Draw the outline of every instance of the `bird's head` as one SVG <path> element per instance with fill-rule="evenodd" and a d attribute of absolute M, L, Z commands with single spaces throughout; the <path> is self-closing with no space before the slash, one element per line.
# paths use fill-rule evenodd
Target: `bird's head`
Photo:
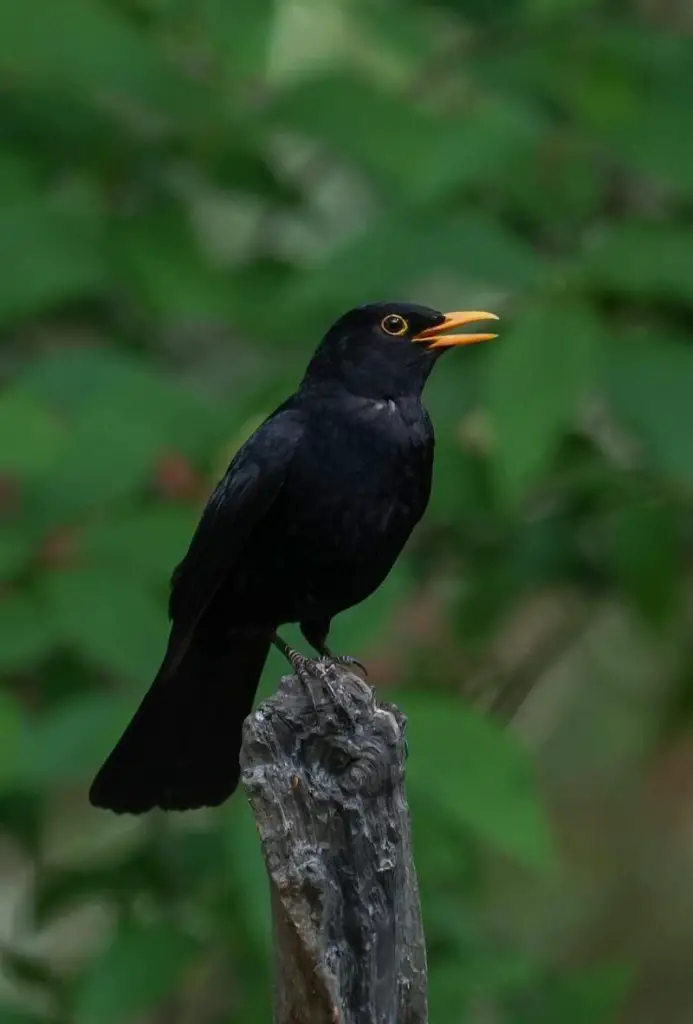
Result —
<path fill-rule="evenodd" d="M 338 319 L 325 335 L 308 367 L 306 379 L 338 382 L 356 394 L 376 398 L 419 394 L 433 366 L 441 354 L 453 347 L 477 343 L 495 338 L 496 334 L 464 332 L 459 329 L 479 321 L 498 319 L 494 314 L 482 311 L 466 311 L 446 313 L 415 304 L 398 302 L 379 302 L 355 308 Z"/>

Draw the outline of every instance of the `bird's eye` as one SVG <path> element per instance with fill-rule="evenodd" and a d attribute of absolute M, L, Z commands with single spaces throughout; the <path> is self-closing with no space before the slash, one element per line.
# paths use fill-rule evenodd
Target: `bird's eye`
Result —
<path fill-rule="evenodd" d="M 409 328 L 408 321 L 403 317 L 397 314 L 390 314 L 382 319 L 380 326 L 382 330 L 389 335 L 400 336 L 406 333 Z"/>

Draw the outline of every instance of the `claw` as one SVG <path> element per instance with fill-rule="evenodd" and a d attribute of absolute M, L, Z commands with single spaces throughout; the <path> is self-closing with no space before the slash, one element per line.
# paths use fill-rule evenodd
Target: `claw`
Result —
<path fill-rule="evenodd" d="M 322 655 L 325 659 L 335 664 L 351 667 L 355 666 L 361 670 L 365 679 L 369 676 L 366 668 L 361 662 L 351 655 L 337 655 L 326 649 Z"/>
<path fill-rule="evenodd" d="M 364 664 L 354 657 L 349 655 L 342 655 L 337 659 L 340 664 L 347 666 L 354 666 L 360 669 L 363 674 L 364 678 L 368 678 L 368 671 Z"/>

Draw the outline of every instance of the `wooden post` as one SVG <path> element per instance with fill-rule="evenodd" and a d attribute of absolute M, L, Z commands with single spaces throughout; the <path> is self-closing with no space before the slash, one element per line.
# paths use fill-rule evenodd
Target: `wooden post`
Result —
<path fill-rule="evenodd" d="M 279 690 L 246 719 L 241 759 L 243 784 L 254 814 L 270 881 L 276 964 L 275 1024 L 427 1024 L 427 978 L 425 949 L 416 876 L 412 857 L 409 810 L 404 796 L 405 718 L 395 706 L 376 702 L 373 690 L 348 669 L 316 663 L 306 684 L 293 675 L 282 678 Z"/>

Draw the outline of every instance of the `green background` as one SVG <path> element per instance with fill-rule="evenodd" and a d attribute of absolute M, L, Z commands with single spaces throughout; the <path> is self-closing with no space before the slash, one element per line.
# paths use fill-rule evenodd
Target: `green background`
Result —
<path fill-rule="evenodd" d="M 168 573 L 184 551 L 202 503 L 236 447 L 295 385 L 320 335 L 340 312 L 362 302 L 389 297 L 500 313 L 501 341 L 447 355 L 426 391 L 438 438 L 435 490 L 427 516 L 382 591 L 337 622 L 333 646 L 364 658 L 382 695 L 399 702 L 411 720 L 408 783 L 429 953 L 432 1024 L 683 1024 L 693 1018 L 693 633 L 691 629 L 693 530 L 693 21 L 688 4 L 672 0 L 421 0 L 0 0 L 0 1020 L 0 1024 L 264 1024 L 270 1020 L 271 970 L 266 883 L 252 820 L 242 796 L 211 813 L 119 819 L 88 807 L 87 784 L 151 679 L 163 651 Z M 262 686 L 269 693 L 286 667 L 274 653 Z"/>

